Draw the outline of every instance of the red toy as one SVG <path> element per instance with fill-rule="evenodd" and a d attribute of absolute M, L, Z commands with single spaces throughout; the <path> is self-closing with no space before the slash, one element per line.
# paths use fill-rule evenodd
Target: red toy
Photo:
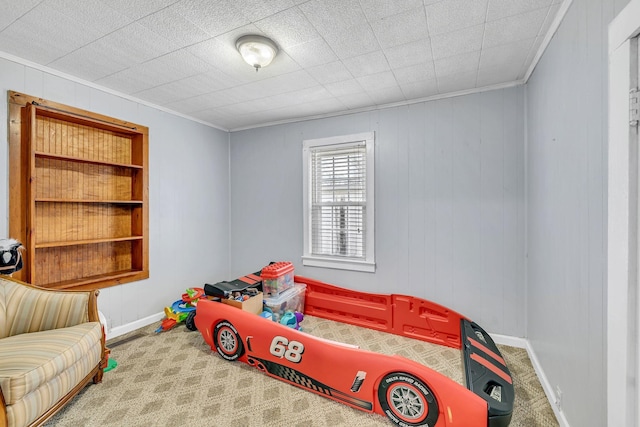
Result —
<path fill-rule="evenodd" d="M 156 329 L 156 333 L 169 330 L 176 326 L 178 324 L 184 322 L 193 322 L 193 318 L 195 315 L 195 308 L 199 300 L 205 297 L 204 289 L 200 288 L 189 288 L 181 297 L 181 299 L 174 302 L 170 307 L 168 306 L 164 308 L 165 317 L 158 328 Z"/>
<path fill-rule="evenodd" d="M 354 324 L 462 349 L 468 388 L 423 365 L 399 356 L 389 356 L 360 349 L 354 346 L 312 336 L 228 305 L 201 299 L 196 308 L 195 325 L 211 348 L 226 360 L 244 362 L 273 377 L 364 411 L 385 415 L 398 426 L 461 427 L 505 427 L 509 424 L 513 407 L 514 393 L 510 373 L 495 344 L 482 328 L 455 312 L 426 300 L 407 296 L 371 294 L 353 291 L 297 276 L 294 281 L 307 284 L 304 313 L 315 316 Z"/>

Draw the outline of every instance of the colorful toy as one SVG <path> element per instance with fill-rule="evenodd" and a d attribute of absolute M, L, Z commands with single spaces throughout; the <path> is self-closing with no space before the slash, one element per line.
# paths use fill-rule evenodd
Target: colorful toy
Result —
<path fill-rule="evenodd" d="M 195 315 L 195 311 L 198 301 L 205 296 L 204 290 L 201 288 L 188 288 L 180 300 L 175 301 L 170 307 L 165 307 L 164 311 L 166 318 L 162 321 L 160 326 L 156 329 L 156 333 L 169 330 L 176 326 L 178 324 L 187 321 L 190 314 Z"/>
<path fill-rule="evenodd" d="M 288 311 L 280 318 L 280 323 L 284 325 L 297 330 L 301 330 L 300 324 L 304 318 L 303 313 L 296 311 L 297 312 Z"/>

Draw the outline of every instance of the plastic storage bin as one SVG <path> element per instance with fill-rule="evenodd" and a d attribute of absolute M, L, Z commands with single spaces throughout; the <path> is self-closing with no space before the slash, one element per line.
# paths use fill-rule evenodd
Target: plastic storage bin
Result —
<path fill-rule="evenodd" d="M 276 262 L 263 268 L 260 275 L 263 281 L 263 291 L 265 295 L 275 295 L 293 287 L 294 283 L 294 265 L 290 262 Z"/>
<path fill-rule="evenodd" d="M 297 311 L 303 313 L 305 300 L 306 284 L 302 284 L 296 283 L 293 287 L 277 295 L 267 296 L 264 297 L 264 309 L 272 312 L 272 320 L 279 322 L 283 314 L 288 311 L 296 312 Z"/>

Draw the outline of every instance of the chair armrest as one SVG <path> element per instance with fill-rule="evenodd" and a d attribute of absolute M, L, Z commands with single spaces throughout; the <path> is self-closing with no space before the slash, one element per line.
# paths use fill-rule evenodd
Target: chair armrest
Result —
<path fill-rule="evenodd" d="M 67 290 L 53 290 L 39 287 L 22 282 L 12 278 L 7 278 L 19 285 L 14 288 L 8 297 L 6 303 L 6 312 L 9 336 L 25 333 L 63 328 L 93 321 L 99 321 L 97 306 L 97 300 L 98 290 L 85 291 Z"/>

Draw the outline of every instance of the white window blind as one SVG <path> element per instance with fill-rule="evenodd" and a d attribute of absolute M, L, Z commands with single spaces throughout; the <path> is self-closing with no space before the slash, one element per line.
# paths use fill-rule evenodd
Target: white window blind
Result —
<path fill-rule="evenodd" d="M 304 244 L 303 265 L 336 268 L 371 272 L 375 271 L 374 248 L 374 187 L 374 133 L 366 133 L 303 141 L 304 207 Z"/>
<path fill-rule="evenodd" d="M 366 145 L 362 142 L 350 146 L 335 148 L 329 146 L 311 149 L 312 189 L 312 203 L 311 226 L 313 236 L 312 241 L 312 254 L 364 258 L 366 254 L 366 236 Z"/>

